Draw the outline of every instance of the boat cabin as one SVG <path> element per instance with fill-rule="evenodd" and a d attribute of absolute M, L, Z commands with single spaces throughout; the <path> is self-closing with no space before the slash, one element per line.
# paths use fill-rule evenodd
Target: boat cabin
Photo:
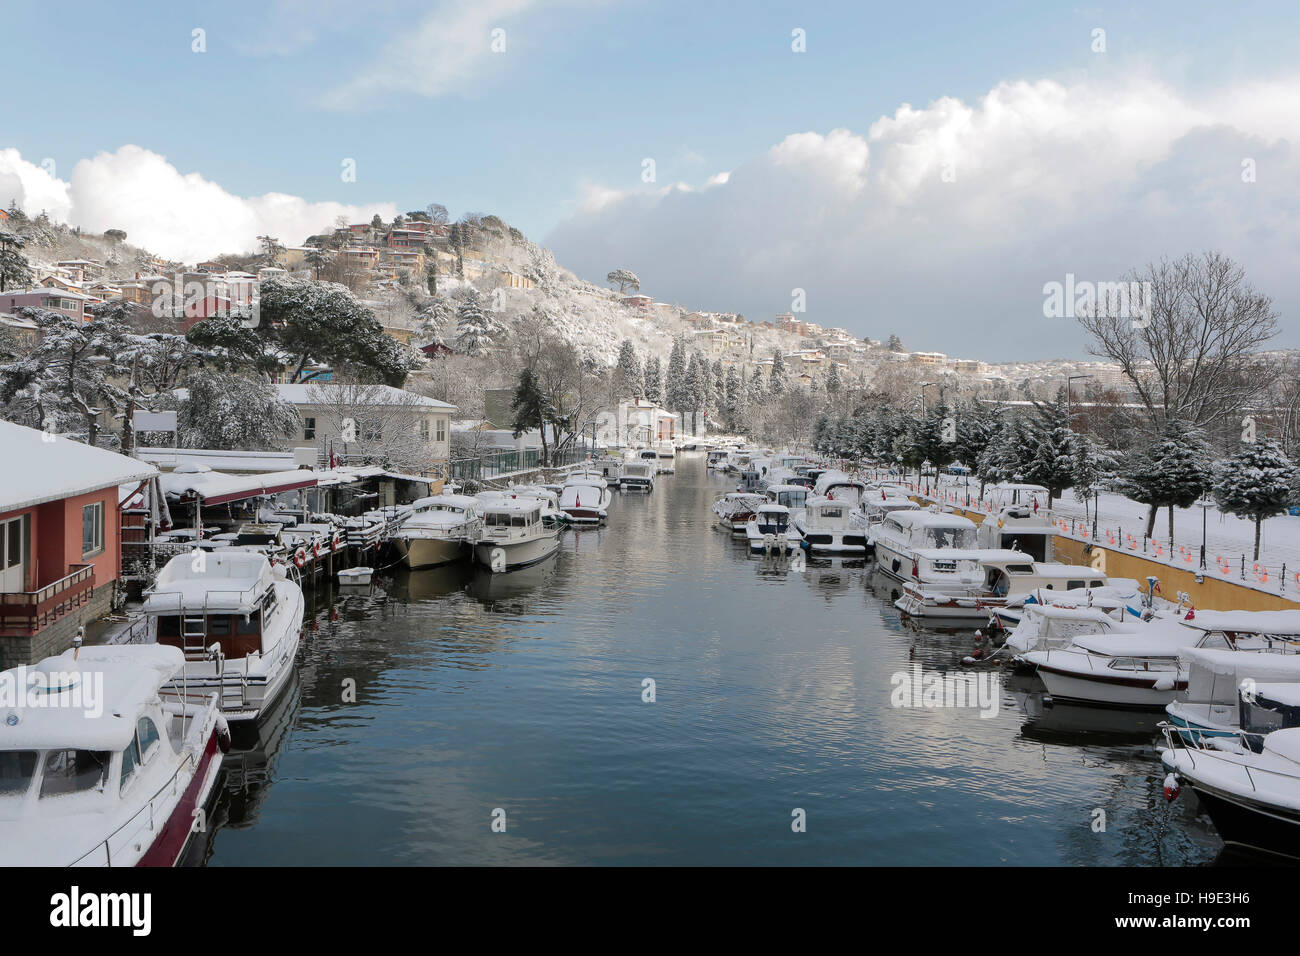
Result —
<path fill-rule="evenodd" d="M 786 507 L 790 509 L 799 509 L 805 506 L 811 490 L 806 486 L 787 483 L 770 485 L 765 489 L 765 494 L 769 501 Z"/>
<path fill-rule="evenodd" d="M 790 512 L 788 507 L 778 504 L 770 504 L 760 505 L 755 513 L 754 520 L 759 534 L 785 535 L 790 530 Z"/>
<path fill-rule="evenodd" d="M 188 660 L 204 660 L 208 648 L 217 643 L 224 658 L 235 659 L 270 651 L 262 639 L 277 611 L 276 574 L 263 554 L 243 551 L 222 551 L 197 555 L 180 555 L 171 559 L 158 576 L 155 586 L 146 593 L 143 610 L 148 615 L 157 644 L 179 648 Z"/>

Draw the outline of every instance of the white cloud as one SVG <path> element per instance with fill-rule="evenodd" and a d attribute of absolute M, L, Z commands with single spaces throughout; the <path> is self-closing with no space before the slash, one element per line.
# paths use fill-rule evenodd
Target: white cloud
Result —
<path fill-rule="evenodd" d="M 330 227 L 339 214 L 356 221 L 371 219 L 376 212 L 389 219 L 398 211 L 393 203 L 353 205 L 331 202 L 311 202 L 291 194 L 271 193 L 255 197 L 240 197 L 195 173 L 181 173 L 162 156 L 135 145 L 125 145 L 113 153 L 103 152 L 77 163 L 66 182 L 50 176 L 39 166 L 24 160 L 15 149 L 0 150 L 0 198 L 6 205 L 11 196 L 29 213 L 44 209 L 54 218 L 96 233 L 112 227 L 126 230 L 130 241 L 164 257 L 191 262 L 222 253 L 252 250 L 258 235 L 270 234 L 291 245 Z"/>
<path fill-rule="evenodd" d="M 480 73 L 489 66 L 490 59 L 510 56 L 511 38 L 507 30 L 504 52 L 492 52 L 493 30 L 504 25 L 507 19 L 539 4 L 542 0 L 444 0 L 414 27 L 390 43 L 378 58 L 324 98 L 325 106 L 348 110 L 390 93 L 411 93 L 431 97 L 462 90 L 481 80 Z"/>
<path fill-rule="evenodd" d="M 1300 238 L 1300 158 L 1286 138 L 1300 134 L 1300 85 L 1284 79 L 1221 90 L 1211 96 L 1190 97 L 1149 76 L 1133 75 L 1121 81 L 1003 82 L 971 105 L 946 96 L 921 109 L 905 104 L 861 130 L 799 131 L 702 189 L 618 194 L 587 183 L 586 195 L 604 195 L 601 203 L 584 203 L 547 238 L 559 261 L 583 275 L 602 275 L 615 263 L 635 270 L 651 294 L 708 309 L 737 309 L 756 319 L 789 309 L 793 288 L 807 290 L 808 319 L 878 337 L 897 331 L 909 346 L 998 358 L 1082 353 L 1082 339 L 1073 327 L 1043 325 L 1041 287 L 1069 272 L 1103 282 L 1163 256 L 1215 248 L 1240 260 L 1259 289 L 1274 296 L 1280 315 L 1300 304 L 1289 277 Z M 1257 183 L 1241 181 L 1243 157 L 1256 158 Z M 1287 344 L 1300 345 L 1300 329 Z"/>

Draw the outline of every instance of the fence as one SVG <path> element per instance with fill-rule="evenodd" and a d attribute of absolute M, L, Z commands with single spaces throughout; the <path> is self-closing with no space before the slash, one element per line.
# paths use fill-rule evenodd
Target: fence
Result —
<path fill-rule="evenodd" d="M 469 458 L 452 459 L 449 464 L 449 477 L 455 481 L 492 479 L 543 468 L 541 450 L 537 448 L 522 449 L 503 449 L 485 453 Z M 563 467 L 586 460 L 592 454 L 588 445 L 575 445 L 558 452 L 551 450 L 548 467 Z"/>

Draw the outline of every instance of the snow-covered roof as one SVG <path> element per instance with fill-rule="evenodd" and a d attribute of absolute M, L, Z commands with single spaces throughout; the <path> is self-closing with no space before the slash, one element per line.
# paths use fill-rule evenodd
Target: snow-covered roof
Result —
<path fill-rule="evenodd" d="M 250 614 L 257 606 L 261 596 L 273 582 L 269 562 L 262 553 L 251 551 L 223 550 L 205 554 L 199 566 L 189 554 L 174 556 L 158 575 L 155 584 L 144 601 L 144 610 L 148 613 L 177 613 L 183 610 L 200 608 Z"/>
<path fill-rule="evenodd" d="M 5 421 L 0 421 L 0 444 L 8 463 L 0 489 L 0 513 L 29 507 L 155 476 L 159 471 L 151 465 L 123 455 Z"/>
<path fill-rule="evenodd" d="M 0 728 L 0 746 L 7 750 L 18 749 L 40 750 L 66 748 L 116 752 L 124 749 L 135 735 L 137 716 L 144 705 L 156 697 L 161 684 L 175 676 L 184 666 L 184 656 L 179 648 L 150 644 L 142 645 L 111 645 L 80 648 L 74 660 L 73 651 L 42 660 L 33 669 L 65 679 L 67 690 L 46 692 L 49 707 L 24 707 L 13 711 L 19 722 Z M 75 705 L 78 684 L 99 695 L 101 689 L 103 698 L 92 703 L 103 708 L 97 719 L 89 719 L 87 708 Z M 61 697 L 68 699 L 68 706 L 53 706 Z"/>
<path fill-rule="evenodd" d="M 1220 630 L 1239 633 L 1253 633 L 1275 635 L 1300 635 L 1300 610 L 1264 611 L 1229 611 L 1197 610 L 1192 620 L 1186 621 L 1188 626 L 1202 630 Z"/>
<path fill-rule="evenodd" d="M 215 471 L 172 473 L 162 475 L 159 480 L 163 492 L 169 496 L 182 497 L 196 495 L 209 504 L 213 504 L 259 496 L 306 487 L 315 487 L 318 482 L 316 473 L 306 469 L 300 469 L 252 475 L 232 475 Z"/>
<path fill-rule="evenodd" d="M 916 528 L 975 529 L 974 521 L 955 514 L 918 510 L 916 511 L 899 511 L 891 515 L 889 519 L 907 527 Z"/>
<path fill-rule="evenodd" d="M 282 400 L 297 405 L 341 404 L 409 406 L 455 411 L 457 406 L 408 391 L 384 385 L 368 386 L 354 390 L 346 386 L 339 386 L 328 382 L 312 383 L 277 384 L 273 386 Z M 336 392 L 342 397 L 336 400 L 333 396 Z"/>

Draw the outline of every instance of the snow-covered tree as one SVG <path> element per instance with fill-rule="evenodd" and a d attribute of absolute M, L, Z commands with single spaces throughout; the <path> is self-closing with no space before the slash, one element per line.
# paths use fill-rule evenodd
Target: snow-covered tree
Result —
<path fill-rule="evenodd" d="M 1245 443 L 1239 451 L 1219 463 L 1213 490 L 1213 497 L 1223 511 L 1253 521 L 1255 525 L 1254 560 L 1258 560 L 1262 520 L 1284 511 L 1290 498 L 1290 486 L 1295 474 L 1295 466 L 1275 441 L 1262 440 L 1251 443 Z"/>
<path fill-rule="evenodd" d="M 636 396 L 645 396 L 646 392 L 643 368 L 631 339 L 624 339 L 621 345 L 613 377 L 613 385 L 616 399 L 624 399 Z"/>
<path fill-rule="evenodd" d="M 652 355 L 646 359 L 644 371 L 644 381 L 645 393 L 647 400 L 656 404 L 662 404 L 664 399 L 663 388 L 663 379 L 660 358 L 656 355 Z"/>
<path fill-rule="evenodd" d="M 787 387 L 787 370 L 785 361 L 780 349 L 774 349 L 773 354 L 773 363 L 769 374 L 768 389 L 773 396 L 779 396 L 784 393 Z"/>
<path fill-rule="evenodd" d="M 619 288 L 619 293 L 622 294 L 629 288 L 637 292 L 640 288 L 639 278 L 635 274 L 628 270 L 624 269 L 617 269 L 610 272 L 607 276 L 607 280 L 611 285 L 617 285 Z"/>
<path fill-rule="evenodd" d="M 1065 403 L 1059 402 L 1038 404 L 1030 424 L 1032 447 L 1032 455 L 1023 463 L 1022 472 L 1026 480 L 1047 488 L 1049 493 L 1049 503 L 1055 500 L 1063 490 L 1073 483 L 1073 436 Z"/>
<path fill-rule="evenodd" d="M 680 339 L 675 339 L 671 350 L 665 378 L 664 389 L 667 406 L 672 411 L 683 412 L 691 408 L 691 398 L 687 376 L 687 362 L 684 344 Z"/>
<path fill-rule="evenodd" d="M 496 344 L 497 340 L 505 331 L 504 326 L 490 313 L 483 308 L 478 293 L 471 289 L 457 310 L 457 333 L 456 344 L 457 350 L 471 356 L 479 356 L 484 354 Z"/>
<path fill-rule="evenodd" d="M 1113 471 L 1116 466 L 1114 459 L 1102 451 L 1088 435 L 1076 434 L 1072 459 L 1072 480 L 1075 496 L 1085 504 L 1085 521 L 1089 518 L 1089 505 L 1091 502 L 1094 515 L 1096 510 L 1096 501 L 1104 487 L 1105 480 Z"/>
<path fill-rule="evenodd" d="M 26 239 L 16 233 L 0 230 L 0 292 L 10 289 L 19 289 L 27 287 L 33 280 L 33 275 L 26 258 L 20 250 L 26 245 Z"/>
<path fill-rule="evenodd" d="M 1177 421 L 1168 421 L 1153 444 L 1131 455 L 1121 474 L 1122 489 L 1128 497 L 1149 506 L 1146 534 L 1152 535 L 1157 510 L 1162 507 L 1169 507 L 1169 532 L 1171 543 L 1173 538 L 1173 508 L 1187 508 L 1204 494 L 1213 478 L 1209 449 L 1199 429 Z"/>
<path fill-rule="evenodd" d="M 184 447 L 219 449 L 260 450 L 277 448 L 299 428 L 299 419 L 293 406 L 283 401 L 273 386 L 262 378 L 248 378 L 211 369 L 199 369 L 186 378 L 187 394 L 178 407 L 178 439 Z"/>

